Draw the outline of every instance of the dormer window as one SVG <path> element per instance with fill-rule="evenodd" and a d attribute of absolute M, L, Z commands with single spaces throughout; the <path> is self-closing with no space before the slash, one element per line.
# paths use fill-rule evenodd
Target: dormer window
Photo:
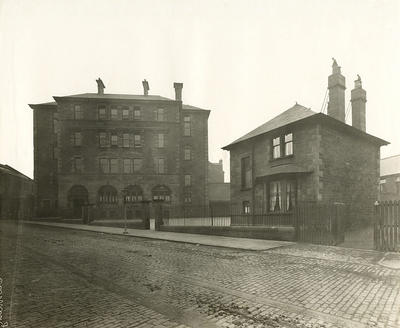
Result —
<path fill-rule="evenodd" d="M 276 159 L 284 157 L 293 155 L 293 135 L 292 133 L 289 133 L 276 137 L 272 139 L 272 155 L 273 159 Z"/>

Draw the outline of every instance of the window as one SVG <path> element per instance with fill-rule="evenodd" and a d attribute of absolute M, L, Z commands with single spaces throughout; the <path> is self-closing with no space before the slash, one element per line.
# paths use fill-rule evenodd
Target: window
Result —
<path fill-rule="evenodd" d="M 108 143 L 108 134 L 104 132 L 101 132 L 99 135 L 99 141 L 100 147 L 107 147 Z"/>
<path fill-rule="evenodd" d="M 77 120 L 83 119 L 83 111 L 80 105 L 75 105 L 74 108 L 74 119 Z"/>
<path fill-rule="evenodd" d="M 113 173 L 117 173 L 119 172 L 118 163 L 118 159 L 111 159 L 110 162 L 110 172 Z"/>
<path fill-rule="evenodd" d="M 143 162 L 143 160 L 141 159 L 136 158 L 138 159 L 133 159 L 133 172 L 137 172 L 141 171 Z"/>
<path fill-rule="evenodd" d="M 130 117 L 129 112 L 129 108 L 127 107 L 123 107 L 122 112 L 122 119 L 125 120 L 129 120 Z"/>
<path fill-rule="evenodd" d="M 81 132 L 74 132 L 72 136 L 73 140 L 73 145 L 76 146 L 81 146 L 82 144 L 82 136 Z"/>
<path fill-rule="evenodd" d="M 285 147 L 285 156 L 288 156 L 293 154 L 293 137 L 292 133 L 291 133 L 284 135 Z"/>
<path fill-rule="evenodd" d="M 110 170 L 109 159 L 102 158 L 101 160 L 100 158 L 100 167 L 101 173 L 110 173 Z"/>
<path fill-rule="evenodd" d="M 167 202 L 171 201 L 171 192 L 169 188 L 167 186 L 161 185 L 162 186 L 157 186 L 153 188 L 152 192 L 152 196 L 153 200 L 162 200 Z"/>
<path fill-rule="evenodd" d="M 250 157 L 245 157 L 241 159 L 241 181 L 242 189 L 246 189 L 251 188 L 252 184 L 251 179 L 251 174 Z"/>
<path fill-rule="evenodd" d="M 165 159 L 161 158 L 159 158 L 155 160 L 155 170 L 157 174 L 162 174 L 166 173 L 165 166 Z"/>
<path fill-rule="evenodd" d="M 106 106 L 104 105 L 99 105 L 98 108 L 98 117 L 100 120 L 104 120 L 107 119 Z"/>
<path fill-rule="evenodd" d="M 191 136 L 191 117 L 189 116 L 184 116 L 184 136 Z"/>
<path fill-rule="evenodd" d="M 283 135 L 282 135 L 272 139 L 272 157 L 273 159 L 277 159 L 285 156 L 289 156 L 293 155 L 293 135 L 292 133 L 288 133 Z"/>
<path fill-rule="evenodd" d="M 280 137 L 278 137 L 273 139 L 273 157 L 274 159 L 282 157 L 281 156 L 281 151 L 280 153 L 281 148 L 280 143 Z"/>
<path fill-rule="evenodd" d="M 386 191 L 385 189 L 386 179 L 382 179 L 381 181 L 380 179 L 379 186 L 379 191 L 382 193 Z"/>
<path fill-rule="evenodd" d="M 157 136 L 157 147 L 160 148 L 164 148 L 165 142 L 165 135 L 162 133 L 158 133 Z"/>
<path fill-rule="evenodd" d="M 134 137 L 134 147 L 137 148 L 142 147 L 142 143 L 141 136 L 140 134 L 135 134 Z"/>
<path fill-rule="evenodd" d="M 134 119 L 136 120 L 140 120 L 141 118 L 141 111 L 140 107 L 135 106 L 134 109 Z"/>
<path fill-rule="evenodd" d="M 118 120 L 118 109 L 116 108 L 111 108 L 111 119 L 114 120 Z"/>
<path fill-rule="evenodd" d="M 165 112 L 163 108 L 158 108 L 155 112 L 156 114 L 156 118 L 155 116 L 156 121 L 165 121 Z"/>
<path fill-rule="evenodd" d="M 129 133 L 123 133 L 123 147 L 129 147 Z"/>
<path fill-rule="evenodd" d="M 287 212 L 293 210 L 296 204 L 296 185 L 295 181 L 291 180 L 282 180 L 270 182 L 269 199 L 269 211 L 274 212 Z"/>
<path fill-rule="evenodd" d="M 281 182 L 279 181 L 275 181 L 277 182 L 271 182 L 270 185 L 270 211 L 272 211 L 276 212 L 281 210 L 282 206 L 281 187 Z"/>
<path fill-rule="evenodd" d="M 111 146 L 118 146 L 118 135 L 114 134 L 112 135 L 111 136 Z"/>
<path fill-rule="evenodd" d="M 103 204 L 107 204 L 118 203 L 118 195 L 117 190 L 113 187 L 109 185 L 108 185 L 100 187 L 98 193 L 98 202 Z"/>
<path fill-rule="evenodd" d="M 191 186 L 191 175 L 184 175 L 184 185 L 187 186 Z"/>
<path fill-rule="evenodd" d="M 130 159 L 123 159 L 123 173 L 128 174 L 132 173 L 132 160 Z"/>
<path fill-rule="evenodd" d="M 83 171 L 83 162 L 81 157 L 74 157 L 72 163 L 72 172 L 77 173 L 82 173 Z"/>
<path fill-rule="evenodd" d="M 191 160 L 192 158 L 191 150 L 190 146 L 186 146 L 184 149 L 184 160 Z"/>
<path fill-rule="evenodd" d="M 141 187 L 136 185 L 133 186 L 131 185 L 127 187 L 126 190 L 125 202 L 130 203 L 135 202 L 139 202 L 143 200 L 143 192 Z"/>
<path fill-rule="evenodd" d="M 242 206 L 242 210 L 244 214 L 250 214 L 250 202 L 248 201 L 243 201 Z"/>
<path fill-rule="evenodd" d="M 292 211 L 295 205 L 296 195 L 296 189 L 295 184 L 293 181 L 289 181 L 287 182 L 286 183 L 286 211 Z"/>
<path fill-rule="evenodd" d="M 190 190 L 186 190 L 184 193 L 184 202 L 187 203 L 191 203 L 192 201 L 192 194 Z"/>
<path fill-rule="evenodd" d="M 400 192 L 400 177 L 397 177 L 396 180 L 396 192 L 399 196 Z"/>

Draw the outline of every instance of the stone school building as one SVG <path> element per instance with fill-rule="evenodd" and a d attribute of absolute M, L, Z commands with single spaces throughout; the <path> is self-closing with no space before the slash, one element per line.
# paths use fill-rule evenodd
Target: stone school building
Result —
<path fill-rule="evenodd" d="M 160 201 L 172 205 L 199 205 L 204 206 L 208 204 L 208 124 L 209 110 L 183 104 L 182 99 L 183 83 L 174 83 L 175 99 L 149 94 L 149 82 L 143 80 L 143 95 L 119 94 L 108 94 L 104 92 L 105 86 L 102 80 L 98 78 L 97 85 L 98 92 L 54 97 L 54 102 L 30 105 L 33 110 L 34 122 L 34 173 L 37 215 L 56 215 L 67 209 L 78 218 L 81 214 L 83 205 L 90 204 L 105 210 L 101 213 L 106 217 L 113 218 L 120 215 L 119 207 L 125 199 L 126 203 L 139 205 L 143 201 Z"/>
<path fill-rule="evenodd" d="M 389 143 L 366 132 L 366 92 L 359 77 L 355 82 L 354 88 L 351 92 L 352 118 L 352 125 L 345 124 L 345 78 L 335 60 L 332 66 L 332 73 L 328 79 L 329 100 L 326 114 L 315 112 L 297 103 L 289 109 L 223 148 L 230 151 L 231 199 L 231 206 L 240 207 L 243 213 L 258 211 L 265 213 L 279 214 L 290 213 L 298 202 L 341 203 L 352 205 L 352 221 L 371 219 L 374 203 L 378 197 L 380 147 Z"/>

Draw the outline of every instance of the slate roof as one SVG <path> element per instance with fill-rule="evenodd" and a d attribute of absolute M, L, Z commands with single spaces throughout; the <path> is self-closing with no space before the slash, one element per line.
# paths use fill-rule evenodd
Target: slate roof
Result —
<path fill-rule="evenodd" d="M 66 98 L 89 99 L 94 99 L 115 100 L 141 100 L 164 101 L 175 101 L 175 100 L 157 95 L 142 95 L 120 94 L 102 94 L 102 95 L 95 93 L 82 93 L 84 94 L 79 94 L 66 96 L 54 97 L 55 99 L 60 98 Z M 189 105 L 183 104 L 181 108 L 188 110 L 192 110 L 209 111 L 209 110 Z M 33 104 L 29 105 L 34 107 L 41 106 L 56 106 L 58 102 L 46 102 L 48 103 Z"/>
<path fill-rule="evenodd" d="M 318 114 L 310 109 L 296 103 L 295 105 L 277 116 L 258 127 L 240 138 L 234 141 L 230 144 L 222 148 L 226 148 L 243 141 L 257 136 L 266 133 L 275 129 L 289 124 L 311 116 Z"/>
<path fill-rule="evenodd" d="M 399 174 L 400 174 L 400 155 L 396 155 L 394 156 L 389 157 L 382 159 L 381 158 L 380 167 L 380 175 L 381 177 L 390 175 Z"/>
<path fill-rule="evenodd" d="M 60 97 L 61 98 L 76 98 L 97 99 L 112 99 L 133 100 L 146 100 L 171 101 L 175 101 L 172 99 L 168 98 L 157 95 L 146 95 L 148 96 L 143 95 L 121 94 L 108 94 L 88 93 L 82 93 L 84 94 L 79 94 Z"/>
<path fill-rule="evenodd" d="M 0 164 L 0 172 L 11 175 L 21 178 L 26 179 L 32 181 L 32 179 L 20 172 L 13 168 L 8 165 Z"/>

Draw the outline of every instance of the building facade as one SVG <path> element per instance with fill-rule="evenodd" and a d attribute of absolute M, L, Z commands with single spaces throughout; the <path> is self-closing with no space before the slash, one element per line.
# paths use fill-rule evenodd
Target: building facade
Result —
<path fill-rule="evenodd" d="M 329 100 L 327 114 L 315 112 L 298 104 L 225 147 L 223 149 L 230 151 L 231 191 L 231 202 L 233 206 L 241 207 L 243 212 L 261 211 L 265 213 L 280 213 L 291 212 L 298 202 L 342 203 L 352 205 L 351 220 L 355 221 L 370 219 L 373 212 L 373 205 L 378 196 L 380 153 L 380 147 L 388 143 L 365 132 L 365 112 L 366 94 L 359 77 L 355 82 L 355 88 L 351 91 L 352 114 L 352 126 L 345 123 L 345 79 L 335 60 L 332 67 L 332 74 L 328 79 Z"/>
<path fill-rule="evenodd" d="M 381 160 L 380 173 L 379 196 L 379 200 L 384 201 L 400 201 L 400 155 L 396 155 L 394 156 L 388 157 Z"/>
<path fill-rule="evenodd" d="M 30 105 L 34 112 L 34 172 L 36 188 L 38 215 L 50 215 L 61 209 L 69 209 L 78 217 L 83 204 L 91 204 L 105 209 L 104 215 L 111 217 L 118 216 L 118 207 L 124 199 L 127 203 L 138 203 L 145 201 L 162 200 L 166 204 L 207 205 L 208 201 L 207 179 L 208 171 L 208 118 L 210 111 L 181 103 L 183 83 L 174 83 L 175 100 L 148 94 L 149 86 L 147 80 L 143 81 L 144 95 L 104 94 L 104 83 L 98 78 L 98 92 L 59 97 L 54 97 L 55 102 L 34 105 Z"/>
<path fill-rule="evenodd" d="M 209 202 L 211 207 L 215 208 L 219 208 L 228 209 L 230 204 L 230 183 L 224 182 L 223 160 L 221 160 L 217 163 L 209 162 L 208 184 L 209 198 Z"/>
<path fill-rule="evenodd" d="M 34 199 L 34 187 L 32 179 L 31 179 L 8 165 L 4 165 L 0 164 L 0 219 L 30 219 L 33 213 Z"/>

